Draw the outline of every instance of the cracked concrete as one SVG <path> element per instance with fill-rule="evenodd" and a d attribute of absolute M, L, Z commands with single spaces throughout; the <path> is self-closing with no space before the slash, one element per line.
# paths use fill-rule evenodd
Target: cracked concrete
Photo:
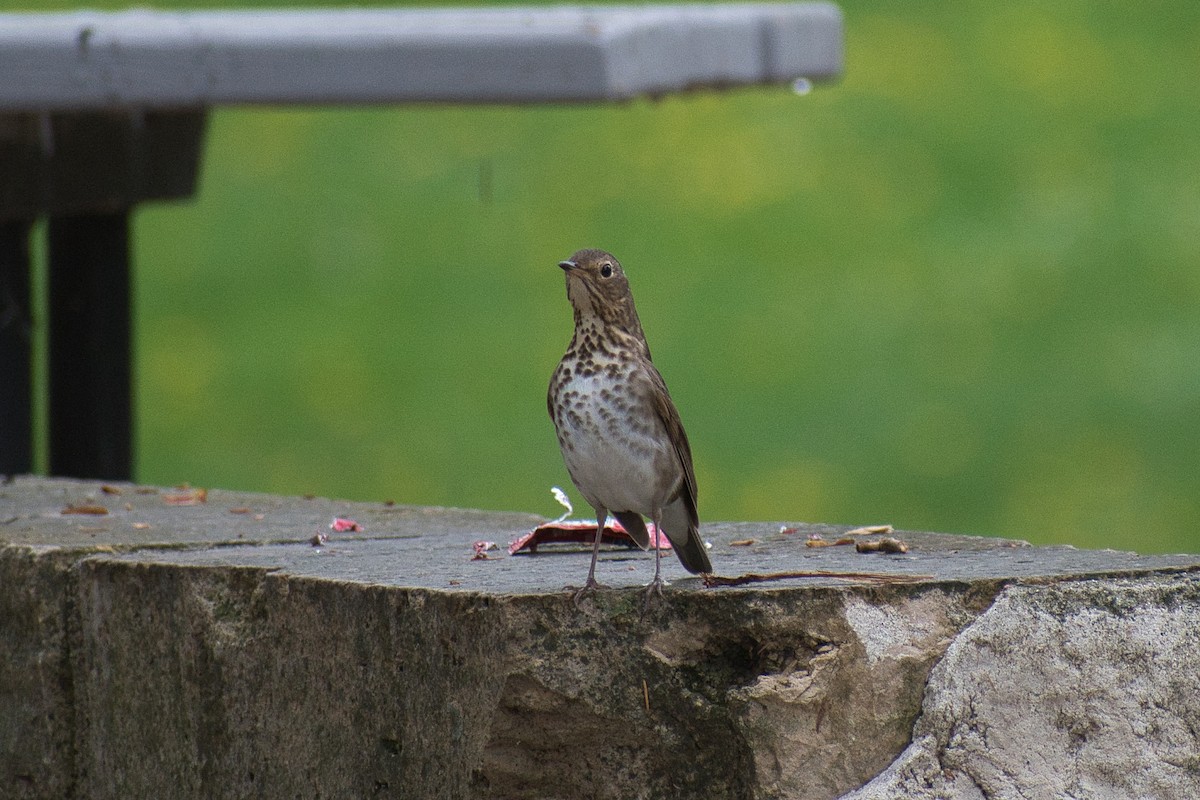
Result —
<path fill-rule="evenodd" d="M 1010 587 L 952 643 L 931 675 L 912 743 L 888 770 L 846 800 L 962 798 L 1191 798 L 1200 797 L 1200 578 L 1195 573 Z"/>

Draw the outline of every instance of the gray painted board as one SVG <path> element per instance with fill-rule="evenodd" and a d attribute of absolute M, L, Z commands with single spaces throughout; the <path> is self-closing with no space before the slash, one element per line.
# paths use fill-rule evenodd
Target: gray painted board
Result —
<path fill-rule="evenodd" d="M 349 104 L 425 102 L 515 103 L 618 100 L 696 88 L 781 83 L 801 77 L 818 80 L 835 77 L 842 69 L 842 16 L 836 4 L 818 2 L 800 3 L 648 6 L 445 9 L 377 9 L 169 12 L 140 9 L 116 12 L 85 11 L 54 14 L 0 13 L 0 111 L 53 111 L 110 108 L 170 108 L 236 104 Z"/>

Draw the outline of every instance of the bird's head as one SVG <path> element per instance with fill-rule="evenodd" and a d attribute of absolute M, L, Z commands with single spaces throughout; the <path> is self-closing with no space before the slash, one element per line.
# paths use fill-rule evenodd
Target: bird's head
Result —
<path fill-rule="evenodd" d="M 566 274 L 567 294 L 575 310 L 577 321 L 584 320 L 606 326 L 616 326 L 640 337 L 642 332 L 627 278 L 619 261 L 609 253 L 598 249 L 585 249 L 577 251 L 570 259 L 558 263 Z"/>

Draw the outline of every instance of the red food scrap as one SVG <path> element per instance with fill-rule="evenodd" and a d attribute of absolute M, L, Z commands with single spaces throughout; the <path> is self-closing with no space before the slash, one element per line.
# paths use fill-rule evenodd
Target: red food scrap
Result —
<path fill-rule="evenodd" d="M 554 543 L 577 543 L 590 544 L 594 542 L 597 528 L 596 521 L 557 521 L 543 524 L 510 543 L 508 548 L 510 555 L 526 550 L 531 554 L 536 553 L 539 545 Z M 621 524 L 614 520 L 605 526 L 601 535 L 601 543 L 606 544 L 620 544 L 629 547 L 637 547 L 636 543 Z M 652 548 L 656 546 L 661 550 L 671 550 L 671 543 L 665 535 L 660 536 L 653 523 L 646 523 Z"/>

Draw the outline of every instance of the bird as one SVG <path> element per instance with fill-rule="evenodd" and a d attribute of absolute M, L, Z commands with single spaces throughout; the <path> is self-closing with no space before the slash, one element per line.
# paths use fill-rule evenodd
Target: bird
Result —
<path fill-rule="evenodd" d="M 597 528 L 587 582 L 574 594 L 577 604 L 582 596 L 604 587 L 594 578 L 602 532 L 610 512 L 643 550 L 652 546 L 644 518 L 649 518 L 658 532 L 666 535 L 684 568 L 693 574 L 712 574 L 712 565 L 698 529 L 697 492 L 691 449 L 677 409 L 652 358 L 623 266 L 612 254 L 600 249 L 582 249 L 557 265 L 565 272 L 567 296 L 573 308 L 574 332 L 567 349 L 552 375 L 546 401 L 567 471 L 579 491 L 596 512 Z M 646 590 L 647 605 L 652 594 L 663 594 L 659 548 L 655 546 L 655 577 Z"/>

